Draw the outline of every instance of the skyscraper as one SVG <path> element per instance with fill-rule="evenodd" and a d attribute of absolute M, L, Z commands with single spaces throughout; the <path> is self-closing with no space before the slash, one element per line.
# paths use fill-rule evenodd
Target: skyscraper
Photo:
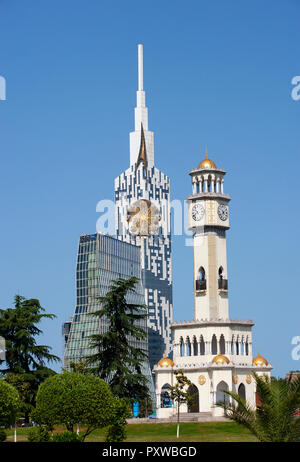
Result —
<path fill-rule="evenodd" d="M 134 276 L 139 279 L 135 292 L 128 293 L 127 298 L 128 303 L 145 305 L 144 291 L 141 281 L 140 249 L 132 244 L 120 241 L 111 236 L 99 234 L 81 235 L 79 241 L 76 272 L 76 305 L 72 323 L 68 322 L 64 324 L 65 349 L 64 358 L 64 367 L 69 370 L 71 362 L 77 363 L 95 352 L 89 347 L 89 336 L 95 334 L 106 332 L 109 328 L 109 321 L 104 316 L 101 320 L 88 314 L 100 309 L 99 296 L 105 296 L 113 280 L 120 278 L 127 279 Z M 150 369 L 149 362 L 145 360 L 143 364 L 142 372 L 148 379 L 150 393 L 154 396 L 154 390 L 152 376 Z M 130 339 L 131 346 L 148 351 L 148 344 L 147 339 L 142 340 Z M 144 318 L 138 325 L 147 331 L 147 322 Z"/>
<path fill-rule="evenodd" d="M 170 328 L 173 318 L 172 286 L 171 249 L 170 191 L 170 182 L 168 176 L 155 167 L 154 160 L 154 133 L 148 130 L 148 109 L 145 102 L 145 92 L 143 88 L 143 47 L 140 43 L 138 47 L 138 81 L 137 102 L 135 110 L 135 130 L 130 133 L 130 167 L 115 179 L 115 212 L 116 234 L 117 238 L 139 246 L 141 251 L 142 280 L 145 292 L 145 300 L 148 307 L 149 356 L 151 368 L 162 357 L 163 352 L 169 353 L 171 349 L 171 333 Z"/>

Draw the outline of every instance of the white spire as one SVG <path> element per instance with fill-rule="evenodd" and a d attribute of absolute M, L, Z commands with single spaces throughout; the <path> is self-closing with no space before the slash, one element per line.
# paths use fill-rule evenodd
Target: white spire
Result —
<path fill-rule="evenodd" d="M 153 133 L 148 130 L 148 109 L 145 103 L 145 92 L 143 89 L 143 44 L 138 44 L 138 80 L 137 101 L 135 109 L 135 131 L 130 133 L 130 165 L 134 164 L 137 160 L 141 141 L 141 126 L 143 126 L 144 133 L 147 153 L 147 157 L 149 162 L 149 166 L 153 166 L 154 160 Z"/>
<path fill-rule="evenodd" d="M 143 89 L 143 45 L 139 43 L 138 48 L 138 85 L 137 98 L 137 102 L 135 110 L 135 131 L 141 131 L 141 122 L 143 125 L 144 130 L 148 130 L 148 110 L 145 104 L 145 92 Z"/>
<path fill-rule="evenodd" d="M 140 44 L 138 46 L 138 89 L 139 91 L 143 90 L 143 46 L 144 45 Z"/>

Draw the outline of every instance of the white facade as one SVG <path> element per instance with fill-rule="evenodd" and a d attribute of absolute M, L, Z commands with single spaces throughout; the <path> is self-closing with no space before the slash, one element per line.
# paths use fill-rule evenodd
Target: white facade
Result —
<path fill-rule="evenodd" d="M 192 178 L 193 194 L 188 197 L 189 215 L 189 226 L 194 234 L 194 321 L 175 323 L 171 325 L 173 341 L 173 362 L 165 356 L 154 368 L 156 378 L 157 418 L 169 418 L 178 411 L 168 398 L 168 387 L 173 386 L 176 379 L 174 375 L 174 370 L 182 370 L 192 383 L 191 393 L 195 397 L 192 406 L 181 405 L 181 412 L 205 413 L 213 417 L 223 416 L 223 409 L 216 406 L 216 402 L 230 399 L 222 390 L 236 391 L 255 407 L 256 403 L 256 386 L 251 372 L 270 375 L 272 365 L 259 355 L 253 359 L 252 350 L 252 330 L 253 322 L 249 320 L 233 320 L 229 319 L 228 296 L 228 280 L 226 246 L 226 232 L 229 228 L 229 196 L 224 193 L 224 179 L 225 171 L 216 167 L 214 163 L 207 158 L 199 164 L 199 168 L 189 172 Z"/>

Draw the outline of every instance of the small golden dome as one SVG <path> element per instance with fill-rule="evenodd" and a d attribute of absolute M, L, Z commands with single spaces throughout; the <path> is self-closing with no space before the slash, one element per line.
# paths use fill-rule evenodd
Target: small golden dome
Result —
<path fill-rule="evenodd" d="M 222 364 L 220 365 L 227 363 L 228 365 L 230 361 L 225 355 L 219 354 L 213 358 L 212 362 L 218 364 Z"/>
<path fill-rule="evenodd" d="M 165 355 L 164 356 L 157 364 L 158 366 L 163 367 L 169 367 L 170 365 L 171 369 L 174 365 L 174 362 L 169 358 Z"/>
<path fill-rule="evenodd" d="M 206 159 L 205 159 L 199 163 L 198 169 L 210 169 L 217 168 L 214 162 L 210 159 L 208 159 L 208 155 L 206 151 Z"/>
<path fill-rule="evenodd" d="M 266 365 L 266 366 L 268 365 L 268 361 L 258 353 L 258 356 L 253 359 L 253 364 L 256 366 L 261 366 Z"/>

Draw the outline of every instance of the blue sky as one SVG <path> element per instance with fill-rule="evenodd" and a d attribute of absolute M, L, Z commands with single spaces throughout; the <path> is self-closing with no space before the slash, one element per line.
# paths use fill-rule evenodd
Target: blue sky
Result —
<path fill-rule="evenodd" d="M 78 239 L 81 232 L 94 233 L 97 219 L 96 204 L 100 199 L 113 199 L 113 179 L 129 166 L 129 131 L 133 129 L 133 111 L 137 86 L 137 43 L 144 43 L 144 84 L 149 112 L 149 128 L 155 132 L 155 165 L 171 177 L 171 198 L 184 200 L 191 191 L 189 172 L 204 157 L 205 145 L 217 165 L 227 170 L 225 191 L 231 195 L 231 229 L 227 235 L 231 318 L 254 319 L 254 352 L 259 351 L 273 363 L 275 376 L 300 368 L 300 362 L 291 358 L 291 338 L 300 335 L 299 282 L 299 142 L 300 102 L 291 98 L 291 79 L 299 74 L 300 4 L 298 0 L 232 1 L 151 1 L 65 1 L 0 0 L 0 73 L 7 81 L 7 101 L 0 101 L 0 151 L 1 161 L 0 206 L 1 213 L 0 248 L 1 308 L 10 306 L 16 293 L 38 298 L 47 311 L 57 314 L 57 320 L 43 323 L 43 342 L 52 346 L 55 354 L 62 355 L 61 324 L 73 314 L 75 300 L 75 268 Z M 174 316 L 176 320 L 193 318 L 192 249 L 184 245 L 185 237 L 173 238 Z"/>

